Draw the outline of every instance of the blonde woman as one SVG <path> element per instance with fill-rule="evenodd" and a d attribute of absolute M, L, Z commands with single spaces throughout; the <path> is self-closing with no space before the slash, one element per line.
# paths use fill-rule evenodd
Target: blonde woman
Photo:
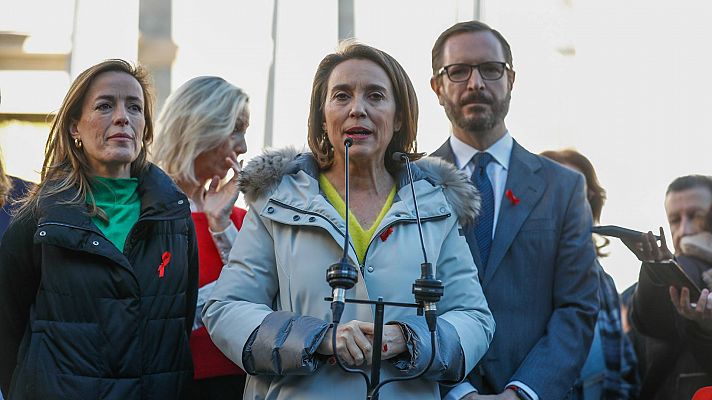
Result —
<path fill-rule="evenodd" d="M 188 195 L 197 236 L 200 265 L 199 291 L 196 316 L 190 341 L 195 373 L 191 393 L 191 398 L 212 400 L 231 399 L 243 392 L 245 379 L 245 373 L 217 349 L 211 340 L 200 317 L 200 311 L 221 272 L 246 212 L 234 206 L 238 193 L 236 182 L 240 169 L 237 157 L 246 152 L 245 132 L 249 124 L 248 96 L 240 89 L 218 77 L 205 76 L 195 78 L 185 83 L 169 96 L 158 120 L 154 159 L 175 181 L 180 188 Z M 234 176 L 226 182 L 222 182 L 232 168 Z"/>

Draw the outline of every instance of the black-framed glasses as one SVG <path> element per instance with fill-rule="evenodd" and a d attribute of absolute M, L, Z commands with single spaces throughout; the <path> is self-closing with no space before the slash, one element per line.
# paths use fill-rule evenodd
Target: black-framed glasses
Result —
<path fill-rule="evenodd" d="M 470 79 L 473 69 L 477 69 L 480 76 L 483 80 L 497 80 L 501 78 L 506 70 L 512 70 L 508 63 L 491 61 L 474 65 L 461 63 L 446 65 L 439 70 L 437 76 L 445 73 L 452 82 L 464 82 Z"/>

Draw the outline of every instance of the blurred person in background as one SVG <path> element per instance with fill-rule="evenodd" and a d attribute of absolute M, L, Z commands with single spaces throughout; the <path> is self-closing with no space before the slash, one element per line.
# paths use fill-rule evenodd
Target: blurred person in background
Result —
<path fill-rule="evenodd" d="M 239 194 L 237 184 L 240 168 L 237 157 L 247 151 L 245 133 L 249 123 L 248 97 L 243 91 L 219 77 L 205 76 L 192 79 L 181 86 L 169 96 L 157 121 L 156 142 L 153 151 L 154 161 L 172 177 L 178 186 L 189 198 L 192 218 L 195 225 L 200 265 L 197 309 L 190 341 L 195 373 L 195 380 L 190 392 L 191 398 L 208 400 L 231 399 L 241 396 L 244 389 L 245 373 L 216 347 L 211 340 L 201 318 L 201 311 L 227 259 L 245 215 L 245 210 L 234 206 Z M 231 179 L 223 182 L 231 169 L 234 174 Z"/>
<path fill-rule="evenodd" d="M 33 186 L 32 183 L 10 175 L 6 174 L 4 164 L 0 153 L 0 242 L 18 205 L 17 201 L 25 196 Z"/>
<path fill-rule="evenodd" d="M 313 82 L 308 127 L 309 152 L 299 154 L 293 150 L 272 150 L 252 160 L 240 175 L 240 186 L 250 207 L 241 232 L 203 312 L 204 321 L 215 344 L 249 373 L 244 399 L 365 399 L 367 387 L 362 376 L 344 372 L 336 363 L 336 357 L 350 367 L 368 368 L 373 353 L 374 313 L 372 305 L 347 303 L 338 328 L 331 328 L 330 304 L 323 299 L 332 292 L 324 276 L 328 267 L 344 257 L 344 230 L 348 223 L 350 243 L 346 248 L 348 260 L 357 268 L 358 281 L 347 293 L 348 298 L 412 302 L 412 285 L 420 276 L 423 253 L 411 250 L 420 243 L 408 175 L 401 161 L 392 159 L 394 152 L 415 152 L 418 111 L 416 94 L 404 69 L 389 54 L 365 45 L 346 41 L 337 52 L 326 56 L 319 64 Z M 477 193 L 464 176 L 443 161 L 426 159 L 412 164 L 426 253 L 446 290 L 437 305 L 437 349 L 432 367 L 418 379 L 391 383 L 382 387 L 381 398 L 434 399 L 439 398 L 438 380 L 452 384 L 461 380 L 486 351 L 495 326 L 477 279 L 477 272 L 465 240 L 460 234 L 460 224 L 474 219 L 477 214 Z M 413 308 L 385 307 L 381 379 L 412 376 L 424 370 L 432 353 L 429 327 Z M 345 210 L 346 139 L 354 141 L 349 151 L 350 210 Z"/>
<path fill-rule="evenodd" d="M 86 69 L 74 80 L 54 120 L 47 141 L 40 183 L 21 206 L 0 244 L 0 386 L 9 399 L 181 399 L 185 394 L 184 387 L 190 383 L 193 372 L 188 341 L 194 317 L 198 278 L 198 253 L 188 200 L 166 173 L 147 161 L 147 148 L 153 140 L 153 94 L 147 72 L 122 60 L 107 60 Z"/>
<path fill-rule="evenodd" d="M 637 398 L 639 387 L 636 358 L 634 348 L 623 331 L 619 295 L 612 277 L 606 273 L 597 259 L 597 266 L 599 277 L 599 292 L 600 308 L 594 334 L 593 343 L 576 384 L 576 398 L 584 400 L 621 400 Z M 556 151 L 545 151 L 540 154 L 583 174 L 586 182 L 586 195 L 591 208 L 594 226 L 599 224 L 602 209 L 606 199 L 606 191 L 600 184 L 592 163 L 583 155 L 576 150 L 567 149 Z M 594 235 L 593 238 L 599 260 L 607 255 L 603 250 L 610 242 L 607 238 Z"/>
<path fill-rule="evenodd" d="M 664 204 L 674 244 L 675 255 L 668 249 L 662 227 L 660 231 L 661 240 L 659 246 L 651 232 L 642 235 L 640 239 L 623 241 L 642 263 L 638 283 L 633 299 L 631 319 L 634 326 L 640 333 L 653 339 L 646 341 L 646 367 L 641 389 L 641 398 L 659 400 L 688 400 L 700 387 L 712 385 L 712 288 L 712 265 L 706 259 L 685 254 L 685 242 L 710 229 L 707 223 L 712 202 L 712 177 L 700 175 L 690 175 L 677 178 L 667 187 Z M 677 288 L 657 279 L 652 262 L 675 259 L 691 279 L 701 290 L 700 298 L 691 298 L 689 288 Z"/>
<path fill-rule="evenodd" d="M 0 240 L 1 241 L 4 234 L 17 207 L 17 200 L 25 197 L 33 185 L 32 183 L 7 174 L 2 157 L 2 153 L 0 151 Z M 3 398 L 0 393 L 0 400 Z"/>

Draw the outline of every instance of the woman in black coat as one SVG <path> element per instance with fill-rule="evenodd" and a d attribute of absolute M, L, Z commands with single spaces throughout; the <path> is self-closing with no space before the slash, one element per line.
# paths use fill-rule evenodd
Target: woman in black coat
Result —
<path fill-rule="evenodd" d="M 188 344 L 197 292 L 198 264 L 195 236 L 187 198 L 160 169 L 146 161 L 146 154 L 153 137 L 152 94 L 145 71 L 120 60 L 107 60 L 84 71 L 73 83 L 55 119 L 47 143 L 40 184 L 24 202 L 0 244 L 0 388 L 13 399 L 179 399 L 193 374 Z"/>

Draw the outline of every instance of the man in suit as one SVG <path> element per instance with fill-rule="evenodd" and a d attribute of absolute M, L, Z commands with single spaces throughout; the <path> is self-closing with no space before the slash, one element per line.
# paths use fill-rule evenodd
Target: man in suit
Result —
<path fill-rule="evenodd" d="M 481 22 L 471 21 L 456 24 L 441 34 L 433 48 L 431 85 L 452 124 L 452 135 L 433 155 L 448 160 L 472 176 L 472 180 L 481 192 L 482 212 L 475 226 L 463 229 L 478 268 L 482 286 L 497 325 L 489 350 L 465 382 L 452 389 L 445 399 L 513 399 L 558 400 L 568 398 L 590 347 L 598 306 L 598 279 L 594 267 L 595 254 L 591 237 L 592 216 L 585 195 L 584 176 L 554 162 L 531 153 L 515 142 L 503 122 L 508 110 L 515 77 L 510 47 L 500 33 Z"/>

